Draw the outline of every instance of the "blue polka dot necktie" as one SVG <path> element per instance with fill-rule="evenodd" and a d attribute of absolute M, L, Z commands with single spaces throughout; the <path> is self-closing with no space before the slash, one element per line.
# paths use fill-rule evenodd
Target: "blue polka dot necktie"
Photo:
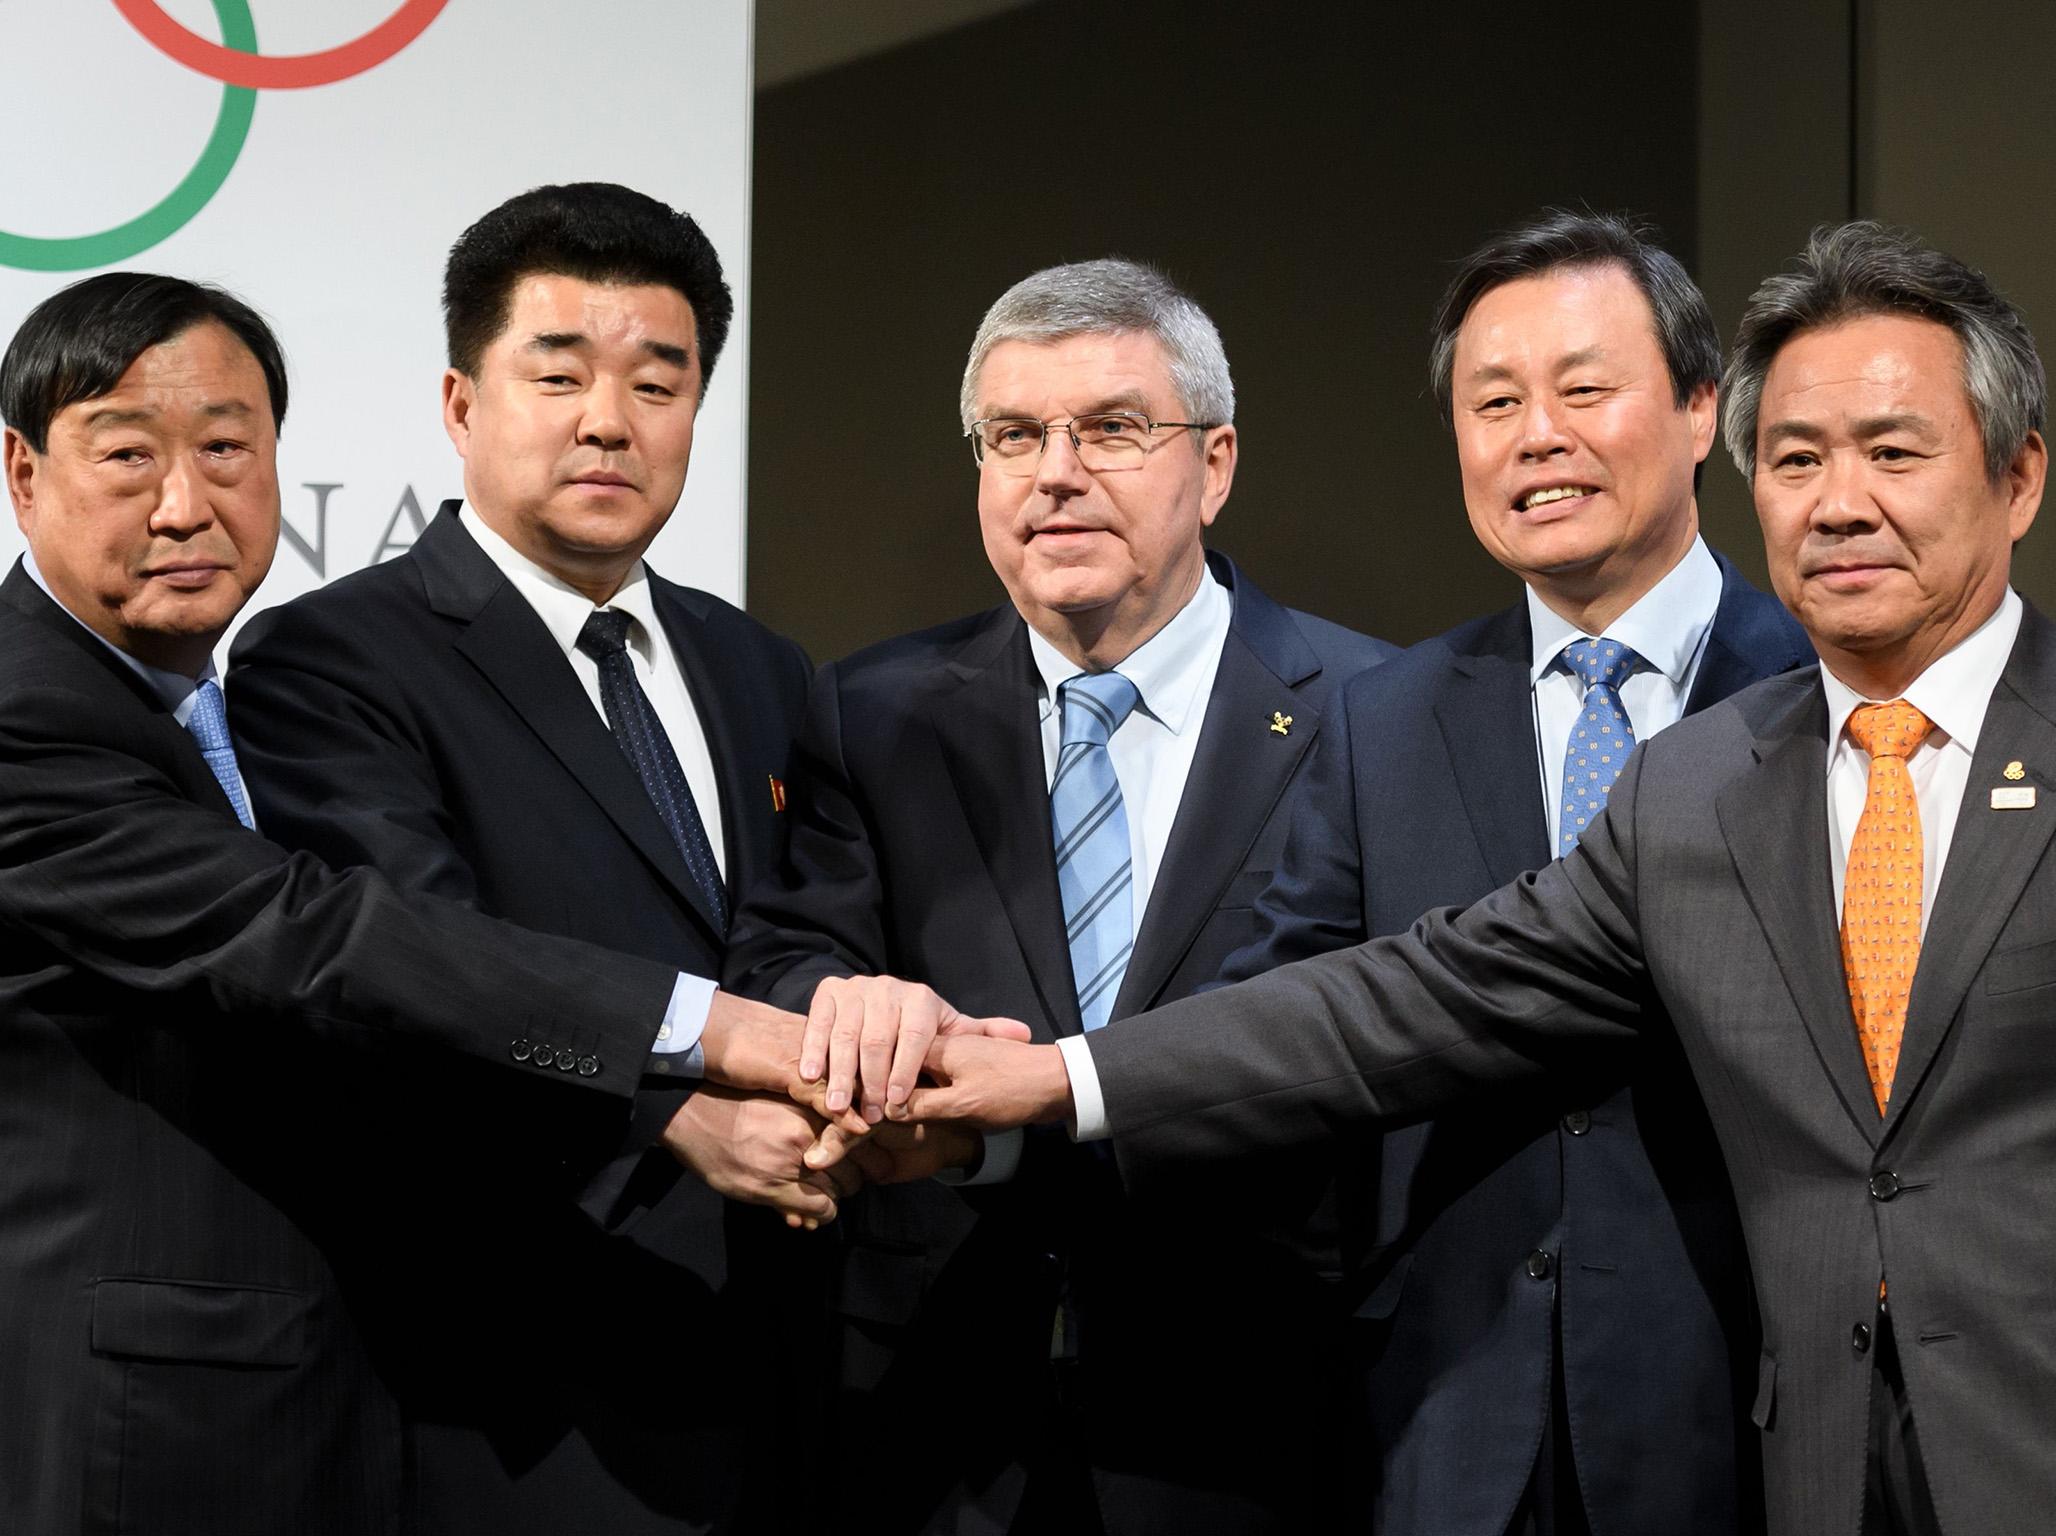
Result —
<path fill-rule="evenodd" d="M 578 648 L 597 662 L 601 698 L 605 717 L 618 745 L 632 765 L 682 857 L 689 874 L 705 896 L 717 927 L 725 930 L 728 920 L 727 900 L 720 871 L 699 812 L 676 755 L 655 710 L 636 677 L 625 647 L 633 616 L 616 610 L 597 610 L 588 617 L 577 640 Z"/>
<path fill-rule="evenodd" d="M 225 701 L 218 685 L 212 679 L 200 682 L 193 695 L 193 703 L 185 727 L 194 738 L 210 770 L 224 792 L 242 825 L 254 830 L 255 824 L 244 784 L 240 775 L 226 719 Z"/>
<path fill-rule="evenodd" d="M 1632 726 L 1617 689 L 1642 659 L 1630 648 L 1612 639 L 1581 639 L 1566 646 L 1560 656 L 1565 667 L 1585 684 L 1583 703 L 1568 740 L 1563 769 L 1558 854 L 1568 854 L 1603 808 L 1635 742 Z"/>
<path fill-rule="evenodd" d="M 1107 1022 L 1133 946 L 1131 843 L 1125 805 L 1108 749 L 1110 737 L 1140 701 L 1137 687 L 1115 671 L 1072 678 L 1060 686 L 1061 745 L 1050 793 L 1056 864 L 1081 1021 L 1085 1030 L 1095 1030 Z"/>

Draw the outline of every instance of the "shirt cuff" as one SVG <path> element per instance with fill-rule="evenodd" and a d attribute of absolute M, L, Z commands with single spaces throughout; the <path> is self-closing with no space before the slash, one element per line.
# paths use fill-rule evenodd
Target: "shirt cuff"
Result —
<path fill-rule="evenodd" d="M 1087 1035 L 1065 1036 L 1056 1042 L 1069 1078 L 1075 1115 L 1071 1129 L 1072 1140 L 1082 1142 L 1106 1139 L 1110 1134 L 1100 1082 L 1089 1048 Z"/>
<path fill-rule="evenodd" d="M 1026 1133 L 1019 1127 L 1000 1132 L 986 1133 L 983 1137 L 982 1155 L 975 1172 L 968 1173 L 962 1169 L 946 1169 L 937 1175 L 937 1181 L 953 1187 L 974 1187 L 1000 1184 L 1011 1181 L 1019 1167 Z"/>
<path fill-rule="evenodd" d="M 653 1043 L 649 1071 L 662 1075 L 695 1078 L 704 1077 L 704 1054 L 701 1042 L 718 984 L 710 979 L 679 973 L 663 1021 Z"/>

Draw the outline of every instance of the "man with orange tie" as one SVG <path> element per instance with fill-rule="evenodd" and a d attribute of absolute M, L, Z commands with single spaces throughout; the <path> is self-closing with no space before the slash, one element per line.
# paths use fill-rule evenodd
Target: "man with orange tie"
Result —
<path fill-rule="evenodd" d="M 937 1087 L 915 1093 L 904 1113 L 998 1125 L 1071 1118 L 1080 1139 L 1109 1136 L 1129 1186 L 1206 1177 L 1205 1161 L 1320 1138 L 1351 1122 L 1432 1115 L 1488 1086 L 1601 1061 L 1652 1027 L 1676 1030 L 1721 1140 L 1748 1242 L 1764 1329 L 1755 1402 L 1773 1536 L 2038 1533 L 2056 1502 L 2056 1175 L 2056 803 L 2056 629 L 2009 588 L 2011 549 L 2035 520 L 2047 471 L 2045 374 L 2024 319 L 1978 272 L 1897 232 L 1858 222 L 1817 232 L 1793 269 L 1767 280 L 1752 299 L 1725 375 L 1726 443 L 1753 486 L 1776 592 L 1806 628 L 1823 664 L 1748 688 L 1641 745 L 1572 853 L 1465 910 L 1433 913 L 1408 934 L 1319 956 L 1054 1046 L 953 1041 L 929 1057 Z M 1661 1334 L 1650 1337 L 1647 1369 L 1664 1369 Z"/>

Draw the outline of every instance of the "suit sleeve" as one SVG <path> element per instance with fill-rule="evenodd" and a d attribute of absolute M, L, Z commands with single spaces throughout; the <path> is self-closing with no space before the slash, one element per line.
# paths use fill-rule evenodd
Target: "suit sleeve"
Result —
<path fill-rule="evenodd" d="M 533 1050 L 518 1061 L 512 1042 L 546 1043 L 574 1064 L 551 1075 L 566 1084 L 624 1097 L 631 1093 L 673 985 L 674 972 L 567 940 L 529 933 L 447 902 L 405 897 L 371 870 L 333 871 L 306 854 L 292 854 L 189 799 L 138 738 L 137 717 L 106 711 L 90 698 L 56 687 L 15 690 L 0 700 L 0 921 L 53 951 L 81 972 L 143 994 L 205 996 L 217 1011 L 270 1014 L 348 1039 L 364 1032 L 401 1034 L 523 1072 L 539 1071 Z"/>
<path fill-rule="evenodd" d="M 875 974 L 888 970 L 883 881 L 868 822 L 844 756 L 839 675 L 832 662 L 816 674 L 796 752 L 788 811 L 791 819 L 785 856 L 747 897 L 732 923 L 723 984 L 739 994 L 804 1013 L 819 982 L 825 978 Z"/>
<path fill-rule="evenodd" d="M 1560 1070 L 1628 1044 L 1642 1024 L 1649 993 L 1635 900 L 1636 797 L 1645 755 L 1638 750 L 1612 794 L 1610 806 L 1570 856 L 1497 891 L 1469 909 L 1429 913 L 1408 932 L 1299 962 L 1095 1032 L 1087 1041 L 1122 1171 L 1130 1183 L 1142 1184 L 1184 1162 L 1314 1142 L 1374 1120 L 1397 1124 L 1444 1112 L 1487 1086 Z"/>
<path fill-rule="evenodd" d="M 1368 936 L 1364 921 L 1364 871 L 1361 858 L 1348 689 L 1339 690 L 1295 796 L 1290 831 L 1272 880 L 1256 905 L 1256 936 L 1223 963 L 1222 982 L 1245 981 L 1283 965 L 1360 943 Z"/>

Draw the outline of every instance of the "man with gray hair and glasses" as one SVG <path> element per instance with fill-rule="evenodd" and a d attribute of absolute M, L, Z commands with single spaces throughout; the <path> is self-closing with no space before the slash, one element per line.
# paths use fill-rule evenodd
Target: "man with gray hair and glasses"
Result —
<path fill-rule="evenodd" d="M 1726 374 L 1726 442 L 1753 487 L 1776 592 L 1806 627 L 1822 664 L 1750 688 L 1638 747 L 1600 816 L 1566 857 L 1460 911 L 1433 913 L 1408 934 L 1307 960 L 1060 1046 L 951 1044 L 930 1065 L 945 1086 L 916 1092 L 904 1113 L 998 1126 L 1073 1118 L 1080 1139 L 1108 1137 L 1130 1183 L 1196 1175 L 1195 1161 L 1318 1140 L 1345 1123 L 1429 1115 L 1491 1086 L 1605 1059 L 1660 1020 L 1684 1046 L 1724 1149 L 1748 1243 L 1764 1331 L 1752 1417 L 1762 1432 L 1770 1525 L 1776 1536 L 2043 1532 L 2056 1499 L 2056 1286 L 2049 1259 L 2056 1246 L 2056 937 L 2056 628 L 2010 589 L 2011 550 L 2035 520 L 2047 469 L 2044 371 L 2024 319 L 1978 272 L 1893 230 L 1861 222 L 1818 231 L 1792 270 L 1767 279 L 1750 302 Z M 1666 1368 L 1658 1335 L 1647 1368 Z"/>
<path fill-rule="evenodd" d="M 1252 900 L 1267 882 L 1331 691 L 1391 648 L 1275 603 L 1203 541 L 1229 495 L 1238 456 L 1233 390 L 1218 333 L 1201 309 L 1155 270 L 1109 259 L 1036 272 L 998 299 L 973 340 L 960 403 L 985 550 L 1011 601 L 1001 607 L 861 652 L 818 676 L 792 787 L 792 848 L 782 878 L 755 892 L 731 934 L 727 985 L 813 1011 L 807 1054 L 817 1074 L 831 1039 L 861 1046 L 862 1076 L 829 1076 L 826 1103 L 857 1099 L 873 1114 L 902 1101 L 921 1059 L 893 1042 L 945 1006 L 1023 1019 L 1048 1042 L 1192 993 L 1253 933 Z M 910 1432 L 920 1448 L 906 1486 L 881 1485 L 862 1445 L 848 1463 L 875 1498 L 867 1523 L 892 1531 L 1293 1531 L 1316 1528 L 1341 1464 L 1323 1383 L 1337 1352 L 1315 1273 L 1297 1254 L 1255 1235 L 1268 1195 L 1260 1162 L 1213 1183 L 1182 1211 L 1132 1210 L 1098 1150 L 1047 1134 L 986 1142 L 968 1191 L 923 1179 L 855 1201 L 832 1304 L 842 1323 L 845 1423 L 869 1427 L 900 1467 Z M 903 1178 L 939 1154 L 893 1146 L 890 1121 L 859 1156 L 871 1178 Z"/>

